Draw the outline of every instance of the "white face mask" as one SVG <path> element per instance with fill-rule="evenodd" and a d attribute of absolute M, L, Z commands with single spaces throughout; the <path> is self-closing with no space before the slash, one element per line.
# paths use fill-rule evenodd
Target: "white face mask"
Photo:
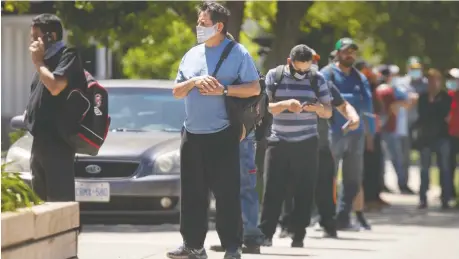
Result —
<path fill-rule="evenodd" d="M 198 26 L 196 27 L 197 39 L 198 43 L 202 43 L 205 42 L 215 35 L 217 32 L 217 24 L 214 24 L 216 25 L 210 27 Z"/>
<path fill-rule="evenodd" d="M 410 70 L 408 73 L 411 78 L 416 80 L 417 79 L 421 79 L 422 77 L 422 71 L 419 69 L 412 69 L 414 70 Z"/>

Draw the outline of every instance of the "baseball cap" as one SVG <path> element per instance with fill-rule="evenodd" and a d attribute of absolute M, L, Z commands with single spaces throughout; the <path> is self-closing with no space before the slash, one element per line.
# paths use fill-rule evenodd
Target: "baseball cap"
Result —
<path fill-rule="evenodd" d="M 459 68 L 453 68 L 449 70 L 448 73 L 450 76 L 456 79 L 459 79 Z"/>
<path fill-rule="evenodd" d="M 343 50 L 348 48 L 351 47 L 356 50 L 358 50 L 358 45 L 350 38 L 343 38 L 339 40 L 338 40 L 335 45 L 335 50 L 340 51 L 338 50 Z"/>
<path fill-rule="evenodd" d="M 418 69 L 422 68 L 422 65 L 419 57 L 413 56 L 409 58 L 407 62 L 407 66 L 412 69 Z"/>
<path fill-rule="evenodd" d="M 354 64 L 354 66 L 357 70 L 361 71 L 365 68 L 371 68 L 371 67 L 365 60 L 359 59 L 361 60 L 357 60 Z"/>

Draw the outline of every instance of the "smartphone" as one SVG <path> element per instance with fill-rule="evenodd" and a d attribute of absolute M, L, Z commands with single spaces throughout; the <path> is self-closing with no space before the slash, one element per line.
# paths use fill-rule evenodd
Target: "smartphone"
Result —
<path fill-rule="evenodd" d="M 312 100 L 314 101 L 306 101 L 302 103 L 302 107 L 306 106 L 307 105 L 312 105 L 316 104 L 318 100 L 316 99 Z"/>
<path fill-rule="evenodd" d="M 344 136 L 345 135 L 350 131 L 349 127 L 350 123 L 350 121 L 347 121 L 342 127 L 342 131 Z"/>
<path fill-rule="evenodd" d="M 46 47 L 47 47 L 52 44 L 53 41 L 52 36 L 50 32 L 46 32 L 44 35 L 44 37 L 42 39 L 45 46 Z"/>

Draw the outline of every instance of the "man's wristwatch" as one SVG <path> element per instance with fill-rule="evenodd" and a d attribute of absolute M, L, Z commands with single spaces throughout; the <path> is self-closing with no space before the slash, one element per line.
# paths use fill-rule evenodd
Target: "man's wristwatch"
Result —
<path fill-rule="evenodd" d="M 224 86 L 223 95 L 226 96 L 227 96 L 228 92 L 228 87 L 226 86 Z"/>

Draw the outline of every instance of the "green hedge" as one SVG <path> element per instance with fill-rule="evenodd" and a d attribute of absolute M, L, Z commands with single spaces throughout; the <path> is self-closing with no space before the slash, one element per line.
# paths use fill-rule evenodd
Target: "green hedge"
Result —
<path fill-rule="evenodd" d="M 32 189 L 19 177 L 19 174 L 5 171 L 7 164 L 3 164 L 1 167 L 1 212 L 11 211 L 15 211 L 20 208 L 28 207 L 42 203 L 42 202 Z M 26 133 L 24 130 L 17 130 L 9 134 L 11 145 L 15 142 Z"/>
<path fill-rule="evenodd" d="M 28 207 L 42 203 L 42 202 L 39 198 L 29 186 L 21 179 L 17 173 L 5 172 L 5 168 L 6 164 L 1 166 L 1 212 L 10 211 L 14 211 L 20 208 Z"/>

